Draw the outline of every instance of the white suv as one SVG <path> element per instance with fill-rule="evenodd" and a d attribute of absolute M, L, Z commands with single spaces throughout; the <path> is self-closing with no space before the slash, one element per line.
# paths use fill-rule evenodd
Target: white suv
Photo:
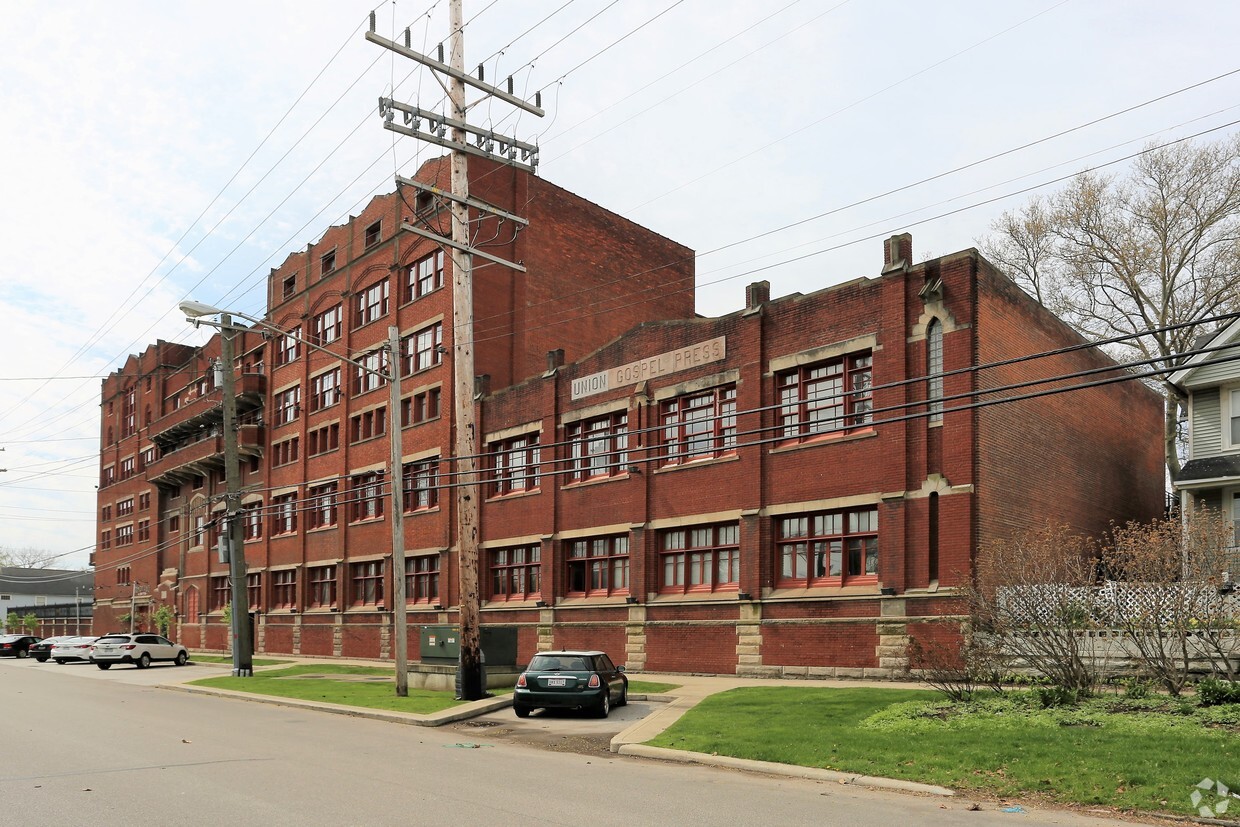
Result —
<path fill-rule="evenodd" d="M 139 668 L 145 668 L 155 661 L 172 661 L 178 666 L 184 666 L 189 658 L 187 649 L 183 646 L 172 642 L 161 636 L 147 633 L 137 634 L 111 634 L 101 637 L 95 642 L 91 660 L 100 669 L 107 670 L 115 663 L 133 663 Z"/>

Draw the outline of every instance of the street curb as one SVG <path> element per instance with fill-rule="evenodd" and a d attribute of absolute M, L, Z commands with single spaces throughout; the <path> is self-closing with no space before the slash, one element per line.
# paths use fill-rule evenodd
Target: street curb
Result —
<path fill-rule="evenodd" d="M 817 768 L 801 767 L 792 765 L 646 746 L 641 744 L 623 744 L 618 749 L 619 754 L 658 759 L 683 763 L 692 763 L 730 768 L 775 775 L 801 778 L 877 788 L 942 796 L 955 796 L 955 791 L 943 787 L 902 780 L 859 775 Z"/>
<path fill-rule="evenodd" d="M 436 727 L 472 718 L 478 715 L 502 709 L 511 705 L 511 697 L 504 696 L 476 701 L 447 710 L 427 715 L 376 710 L 321 702 L 317 702 L 179 684 L 163 684 L 156 688 L 185 692 L 192 694 L 209 695 L 272 705 L 358 717 L 414 726 Z"/>

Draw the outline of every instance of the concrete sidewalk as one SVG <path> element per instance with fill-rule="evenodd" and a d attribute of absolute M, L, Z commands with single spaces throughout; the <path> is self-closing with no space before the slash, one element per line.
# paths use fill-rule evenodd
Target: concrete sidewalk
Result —
<path fill-rule="evenodd" d="M 694 763 L 769 774 L 944 796 L 954 795 L 954 791 L 941 787 L 894 779 L 880 778 L 827 770 L 646 746 L 647 742 L 663 732 L 706 697 L 739 687 L 754 686 L 921 688 L 926 686 L 913 682 L 792 679 L 770 679 L 668 674 L 645 674 L 629 673 L 630 680 L 676 684 L 676 688 L 659 695 L 632 695 L 633 699 L 658 701 L 666 703 L 612 738 L 610 745 L 611 751 L 619 754 L 685 763 Z M 303 709 L 309 709 L 409 725 L 436 727 L 475 717 L 511 706 L 511 696 L 487 698 L 426 715 L 395 712 L 284 698 L 187 685 L 192 681 L 200 679 L 208 669 L 229 670 L 229 664 L 194 664 L 204 668 L 192 670 L 180 681 L 161 684 L 162 688 Z M 280 659 L 288 662 L 276 666 L 256 667 L 256 673 L 300 665 L 338 665 L 385 666 L 377 662 L 295 657 Z"/>

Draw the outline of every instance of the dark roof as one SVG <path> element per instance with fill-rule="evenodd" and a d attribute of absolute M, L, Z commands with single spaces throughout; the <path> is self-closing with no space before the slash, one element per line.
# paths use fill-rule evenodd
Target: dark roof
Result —
<path fill-rule="evenodd" d="M 1178 483 L 1232 477 L 1240 477 L 1240 455 L 1228 455 L 1193 459 L 1183 465 L 1175 480 Z"/>
<path fill-rule="evenodd" d="M 94 572 L 90 571 L 10 567 L 0 567 L 0 591 L 17 594 L 60 595 L 73 596 L 76 589 L 92 589 L 94 584 Z"/>

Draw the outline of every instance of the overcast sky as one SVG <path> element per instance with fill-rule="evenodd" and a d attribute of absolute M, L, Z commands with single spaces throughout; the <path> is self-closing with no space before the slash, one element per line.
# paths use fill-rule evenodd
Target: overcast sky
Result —
<path fill-rule="evenodd" d="M 1213 130 L 1197 141 L 1224 138 L 1240 115 L 1240 74 L 1214 79 L 1240 67 L 1234 44 L 1240 5 L 1222 0 L 1173 4 L 1148 0 L 943 0 L 771 0 L 465 0 L 467 66 L 485 62 L 488 79 L 513 76 L 519 94 L 543 90 L 544 119 L 483 101 L 470 118 L 541 146 L 541 176 L 698 251 L 698 312 L 714 316 L 740 308 L 746 283 L 767 278 L 774 297 L 879 273 L 882 237 L 910 230 L 917 260 L 973 247 L 997 215 L 1088 166 L 1123 172 L 1123 158 L 1147 145 Z M 84 567 L 95 540 L 100 380 L 155 339 L 201 342 L 174 307 L 184 297 L 261 315 L 266 272 L 419 166 L 439 150 L 383 130 L 375 104 L 381 94 L 436 109 L 443 94 L 427 71 L 364 40 L 367 14 L 376 9 L 379 33 L 392 37 L 410 25 L 415 50 L 431 52 L 447 34 L 447 0 L 376 5 L 348 0 L 182 3 L 65 1 L 6 5 L 0 44 L 0 468 L 0 548 L 39 548 L 66 568 Z"/>

